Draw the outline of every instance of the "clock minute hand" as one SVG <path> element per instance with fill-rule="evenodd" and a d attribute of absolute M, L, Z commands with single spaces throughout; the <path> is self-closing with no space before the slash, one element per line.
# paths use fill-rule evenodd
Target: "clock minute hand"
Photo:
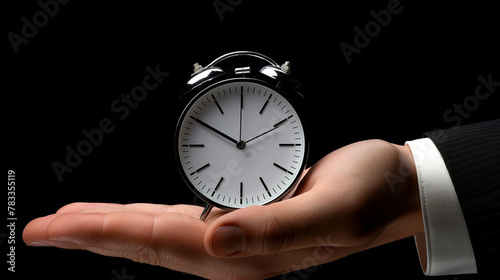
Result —
<path fill-rule="evenodd" d="M 286 118 L 273 125 L 273 128 L 254 137 L 246 141 L 245 140 L 245 144 L 258 138 L 266 134 L 275 130 L 282 124 L 287 121 L 290 117 Z"/>
<path fill-rule="evenodd" d="M 230 141 L 235 144 L 238 142 L 238 141 L 234 139 L 222 132 L 208 124 L 192 116 L 190 116 L 191 118 L 200 124 L 211 130 L 216 133 Z"/>

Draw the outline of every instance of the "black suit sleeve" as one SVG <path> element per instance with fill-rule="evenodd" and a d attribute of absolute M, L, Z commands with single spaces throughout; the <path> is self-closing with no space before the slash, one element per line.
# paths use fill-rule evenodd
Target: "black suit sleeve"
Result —
<path fill-rule="evenodd" d="M 457 193 L 468 229 L 475 256 L 479 276 L 489 277 L 495 268 L 498 272 L 500 264 L 500 119 L 471 125 L 465 125 L 445 130 L 431 132 L 426 134 L 436 145 L 444 160 Z"/>

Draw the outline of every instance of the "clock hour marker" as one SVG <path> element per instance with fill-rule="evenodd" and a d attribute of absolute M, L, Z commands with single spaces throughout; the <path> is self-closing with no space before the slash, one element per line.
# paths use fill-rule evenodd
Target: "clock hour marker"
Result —
<path fill-rule="evenodd" d="M 244 204 L 242 203 L 243 199 L 243 182 L 240 182 L 240 204 Z"/>
<path fill-rule="evenodd" d="M 290 174 L 291 175 L 292 175 L 294 174 L 283 167 L 279 165 L 276 163 L 273 164 L 273 165 L 286 172 Z"/>
<path fill-rule="evenodd" d="M 221 114 L 224 115 L 224 113 L 221 107 L 217 101 L 213 94 L 211 95 L 213 99 L 213 100 L 218 108 Z"/>
<path fill-rule="evenodd" d="M 269 190 L 262 177 L 259 177 L 259 179 L 267 192 L 270 197 L 271 197 L 271 194 Z"/>
<path fill-rule="evenodd" d="M 203 166 L 199 168 L 190 174 L 191 176 L 210 166 L 210 164 L 208 163 Z"/>
<path fill-rule="evenodd" d="M 222 182 L 224 178 L 222 176 L 219 181 L 213 191 L 211 195 L 213 197 L 216 191 L 221 184 L 221 182 Z"/>
<path fill-rule="evenodd" d="M 259 114 L 262 114 L 264 110 L 269 102 L 269 101 L 272 96 L 272 94 L 270 94 L 270 95 L 266 101 L 265 102 L 261 109 L 260 108 Z"/>
<path fill-rule="evenodd" d="M 184 144 L 186 145 L 182 145 L 182 147 L 204 147 L 204 144 Z"/>
<path fill-rule="evenodd" d="M 296 147 L 301 146 L 301 144 L 285 143 L 281 144 L 278 145 L 281 147 Z"/>

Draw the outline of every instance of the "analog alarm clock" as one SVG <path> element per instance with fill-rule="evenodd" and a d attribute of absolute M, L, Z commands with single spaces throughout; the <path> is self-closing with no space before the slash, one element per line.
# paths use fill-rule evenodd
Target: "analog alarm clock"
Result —
<path fill-rule="evenodd" d="M 199 219 L 205 220 L 213 206 L 230 211 L 248 206 L 269 204 L 292 196 L 306 164 L 308 149 L 308 143 L 301 108 L 304 96 L 300 93 L 301 85 L 289 72 L 290 63 L 286 62 L 281 66 L 268 57 L 259 53 L 248 51 L 239 51 L 223 55 L 204 67 L 196 62 L 194 70 L 181 95 L 181 99 L 186 101 L 186 105 L 177 124 L 175 144 L 176 158 L 180 172 L 188 187 L 200 198 L 208 204 Z"/>

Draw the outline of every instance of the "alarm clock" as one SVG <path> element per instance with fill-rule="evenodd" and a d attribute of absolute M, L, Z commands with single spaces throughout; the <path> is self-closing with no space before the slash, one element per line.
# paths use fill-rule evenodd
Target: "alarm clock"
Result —
<path fill-rule="evenodd" d="M 308 141 L 301 111 L 304 97 L 301 93 L 301 83 L 290 74 L 290 63 L 286 62 L 281 66 L 265 55 L 250 51 L 238 51 L 222 55 L 204 67 L 198 63 L 194 63 L 194 71 L 181 93 L 181 99 L 187 103 L 178 121 L 175 136 L 175 155 L 179 170 L 188 187 L 201 199 L 207 203 L 200 219 L 205 220 L 213 206 L 229 211 L 253 205 L 265 205 L 288 198 L 292 196 L 306 164 L 308 152 Z"/>

